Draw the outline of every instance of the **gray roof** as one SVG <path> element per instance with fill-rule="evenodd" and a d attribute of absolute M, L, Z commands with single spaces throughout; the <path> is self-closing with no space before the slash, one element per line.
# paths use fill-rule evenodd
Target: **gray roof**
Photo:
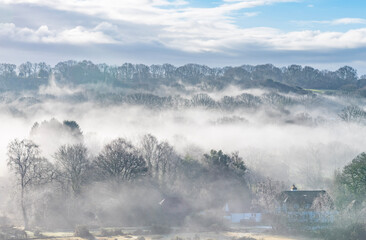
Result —
<path fill-rule="evenodd" d="M 296 203 L 300 205 L 306 204 L 310 204 L 311 205 L 317 197 L 327 194 L 325 190 L 314 190 L 302 191 L 296 190 L 298 191 L 284 191 L 279 194 L 278 199 L 280 202 L 285 203 L 292 204 Z"/>

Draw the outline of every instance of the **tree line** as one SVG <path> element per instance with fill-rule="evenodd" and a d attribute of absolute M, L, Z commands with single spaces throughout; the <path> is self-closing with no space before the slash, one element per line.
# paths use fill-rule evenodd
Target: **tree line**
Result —
<path fill-rule="evenodd" d="M 14 207 L 20 211 L 25 228 L 41 227 L 53 229 L 59 227 L 73 227 L 78 224 L 96 224 L 104 226 L 131 226 L 161 224 L 179 224 L 188 219 L 203 219 L 199 212 L 221 209 L 228 202 L 239 202 L 249 207 L 256 207 L 266 214 L 276 216 L 278 193 L 289 188 L 283 183 L 251 171 L 237 152 L 227 154 L 220 150 L 212 150 L 206 153 L 195 154 L 193 150 L 189 151 L 183 156 L 177 152 L 173 146 L 165 141 L 159 141 L 154 135 L 146 134 L 135 144 L 125 138 L 118 138 L 106 143 L 98 153 L 93 155 L 83 142 L 82 132 L 76 121 L 66 121 L 60 123 L 52 119 L 48 124 L 59 127 L 71 134 L 77 141 L 73 143 L 61 145 L 49 160 L 42 156 L 40 146 L 30 139 L 14 140 L 9 143 L 7 153 L 7 164 L 13 174 L 19 199 Z M 329 181 L 327 187 L 331 198 L 316 200 L 313 209 L 320 208 L 320 212 L 337 210 L 337 219 L 331 227 L 346 226 L 366 220 L 362 215 L 365 209 L 366 153 L 361 153 L 342 169 L 336 172 L 333 179 Z M 36 132 L 44 123 L 35 123 L 31 132 Z M 169 212 L 169 204 L 173 204 L 173 213 Z M 211 222 L 215 215 L 207 215 Z M 350 219 L 349 225 L 344 223 L 344 219 Z"/>
<path fill-rule="evenodd" d="M 148 65 L 126 63 L 119 66 L 103 64 L 94 64 L 93 62 L 84 60 L 79 62 L 70 60 L 68 61 L 60 62 L 53 67 L 43 62 L 37 63 L 33 63 L 27 62 L 17 66 L 13 64 L 4 63 L 0 64 L 0 80 L 3 86 L 3 90 L 36 89 L 41 85 L 47 83 L 41 80 L 46 79 L 53 73 L 57 81 L 62 84 L 87 84 L 104 83 L 119 87 L 150 90 L 155 89 L 163 85 L 173 87 L 180 89 L 184 88 L 184 84 L 194 85 L 204 89 L 221 89 L 229 85 L 235 85 L 247 88 L 271 84 L 265 81 L 269 79 L 275 82 L 281 83 L 293 87 L 297 86 L 307 89 L 326 89 L 352 91 L 360 90 L 362 92 L 366 84 L 366 76 L 358 77 L 356 70 L 349 66 L 345 66 L 335 71 L 320 70 L 307 66 L 303 67 L 299 65 L 291 65 L 287 67 L 279 68 L 269 64 L 253 66 L 249 65 L 245 65 L 234 67 L 211 68 L 203 65 L 193 64 L 188 64 L 178 67 L 168 64 L 146 66 Z M 18 88 L 11 83 L 15 81 L 22 86 Z M 31 84 L 27 84 L 24 79 L 30 80 Z"/>
<path fill-rule="evenodd" d="M 152 221 L 161 221 L 151 215 L 148 217 L 140 211 L 143 206 L 136 206 L 130 209 L 123 204 L 127 195 L 139 188 L 140 194 L 153 193 L 165 198 L 173 196 L 191 201 L 192 209 L 214 208 L 223 205 L 230 195 L 238 195 L 237 189 L 247 189 L 246 176 L 247 168 L 243 160 L 237 153 L 229 154 L 214 150 L 202 155 L 201 159 L 195 159 L 188 156 L 182 158 L 168 142 L 158 141 L 156 137 L 147 134 L 141 140 L 137 147 L 125 138 L 118 138 L 106 144 L 97 156 L 92 156 L 87 148 L 82 142 L 74 144 L 61 145 L 50 160 L 42 156 L 40 146 L 31 140 L 27 139 L 20 140 L 16 139 L 9 143 L 7 163 L 16 180 L 16 185 L 19 190 L 19 204 L 25 228 L 48 224 L 66 219 L 61 226 L 67 226 L 84 223 L 86 214 L 92 215 L 94 220 L 98 218 L 107 224 L 112 221 L 107 209 L 99 209 L 88 210 L 83 204 L 98 204 L 113 199 L 117 202 L 113 211 L 117 211 L 121 206 L 125 206 L 125 216 L 132 214 L 140 219 L 131 220 L 130 224 L 148 224 Z M 146 201 L 146 205 L 150 206 L 149 211 L 159 211 L 158 197 Z M 98 194 L 90 189 L 97 188 L 105 194 Z M 127 192 L 122 189 L 131 188 Z M 34 200 L 41 197 L 42 201 Z M 89 199 L 91 194 L 94 200 Z"/>

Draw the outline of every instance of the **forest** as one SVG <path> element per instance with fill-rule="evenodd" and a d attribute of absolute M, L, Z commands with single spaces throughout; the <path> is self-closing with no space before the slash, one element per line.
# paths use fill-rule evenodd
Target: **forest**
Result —
<path fill-rule="evenodd" d="M 28 231 L 74 229 L 77 225 L 92 228 L 149 226 L 152 230 L 179 227 L 197 231 L 209 230 L 222 231 L 229 226 L 223 222 L 222 210 L 226 203 L 238 204 L 245 209 L 257 209 L 266 216 L 265 224 L 272 226 L 273 231 L 309 234 L 326 239 L 343 239 L 351 233 L 355 240 L 366 235 L 366 152 L 365 147 L 366 121 L 366 76 L 358 76 L 356 69 L 346 66 L 334 71 L 318 70 L 311 67 L 294 65 L 281 68 L 268 64 L 264 65 L 215 68 L 194 64 L 178 67 L 168 64 L 160 65 L 124 64 L 119 67 L 85 61 L 64 61 L 52 67 L 46 63 L 0 64 L 0 118 L 2 122 L 0 144 L 1 226 L 22 226 Z M 323 228 L 309 230 L 296 226 L 288 227 L 277 210 L 278 195 L 294 184 L 303 190 L 326 190 L 330 199 L 320 199 L 313 208 L 320 211 L 326 209 L 336 212 L 336 219 Z"/>

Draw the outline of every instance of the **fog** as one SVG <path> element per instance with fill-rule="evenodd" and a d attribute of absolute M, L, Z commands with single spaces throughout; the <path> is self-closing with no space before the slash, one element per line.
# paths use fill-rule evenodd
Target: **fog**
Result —
<path fill-rule="evenodd" d="M 80 101 L 74 99 L 75 94 L 83 94 L 87 96 L 88 92 L 81 87 L 59 86 L 51 78 L 49 86 L 43 87 L 37 92 L 26 92 L 19 95 L 7 93 L 0 106 L 1 130 L 2 135 L 0 139 L 1 175 L 7 175 L 6 154 L 8 143 L 15 138 L 29 138 L 30 130 L 35 122 L 49 121 L 54 118 L 60 121 L 73 120 L 77 122 L 83 132 L 84 142 L 93 156 L 97 155 L 104 145 L 114 139 L 122 137 L 138 144 L 142 136 L 149 133 L 161 140 L 168 141 L 183 156 L 195 152 L 204 153 L 214 149 L 220 149 L 228 153 L 238 151 L 249 168 L 288 183 L 295 182 L 304 188 L 317 187 L 304 181 L 304 176 L 311 173 L 317 168 L 325 178 L 331 177 L 335 170 L 339 169 L 352 160 L 352 158 L 364 150 L 366 127 L 360 124 L 341 121 L 338 115 L 343 107 L 356 103 L 363 106 L 363 100 L 338 96 L 316 96 L 316 101 L 306 104 L 306 97 L 287 94 L 281 94 L 290 98 L 305 99 L 305 104 L 291 104 L 281 109 L 270 105 L 256 109 L 235 109 L 231 111 L 204 107 L 155 109 L 141 105 L 132 105 L 124 103 L 110 104 L 103 104 L 92 99 Z M 43 155 L 53 162 L 53 155 L 59 146 L 71 142 L 68 137 L 46 129 L 31 138 L 40 145 Z M 232 86 L 221 91 L 211 91 L 207 94 L 217 102 L 225 96 L 236 96 L 246 92 L 258 97 L 269 92 L 264 89 L 242 90 Z M 296 115 L 307 113 L 312 118 L 311 122 L 296 122 Z M 187 97 L 203 92 L 192 88 L 188 92 L 181 93 L 181 96 Z M 241 121 L 223 121 L 234 116 Z M 164 93 L 170 95 L 164 90 L 155 90 L 154 94 Z M 177 92 L 170 91 L 173 97 Z"/>

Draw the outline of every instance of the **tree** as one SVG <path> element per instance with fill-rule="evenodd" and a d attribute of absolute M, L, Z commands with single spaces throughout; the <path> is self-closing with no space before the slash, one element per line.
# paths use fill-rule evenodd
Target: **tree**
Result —
<path fill-rule="evenodd" d="M 233 201 L 242 204 L 250 202 L 250 196 L 247 182 L 245 177 L 247 169 L 241 157 L 239 157 L 238 153 L 234 153 L 231 155 L 226 154 L 221 151 L 211 150 L 209 154 L 204 154 L 203 161 L 206 165 L 207 173 L 205 177 L 207 180 L 207 184 L 205 187 L 208 193 L 211 204 L 217 207 L 221 206 L 229 201 Z"/>
<path fill-rule="evenodd" d="M 27 63 L 24 63 L 20 65 L 18 71 L 19 69 L 19 76 L 25 78 L 31 77 L 33 73 L 33 64 L 29 62 L 25 62 Z"/>
<path fill-rule="evenodd" d="M 90 169 L 90 161 L 89 161 L 87 148 L 82 144 L 76 144 L 74 145 L 65 145 L 61 146 L 54 156 L 59 170 L 59 174 L 58 177 L 60 181 L 68 187 L 70 187 L 74 195 L 77 196 L 81 193 L 81 189 L 82 185 L 86 183 L 87 179 L 88 170 Z"/>
<path fill-rule="evenodd" d="M 103 179 L 116 181 L 114 182 L 118 183 L 127 182 L 135 179 L 147 172 L 146 163 L 144 159 L 133 145 L 129 142 L 122 138 L 118 138 L 105 146 L 95 161 L 95 163 L 101 174 Z"/>
<path fill-rule="evenodd" d="M 353 194 L 356 198 L 363 199 L 366 197 L 366 153 L 363 152 L 355 158 L 353 159 L 351 163 L 345 166 L 341 174 L 340 178 L 340 182 L 346 186 L 347 190 Z"/>
<path fill-rule="evenodd" d="M 355 105 L 351 105 L 344 108 L 339 115 L 339 116 L 343 121 L 348 122 L 355 122 L 359 123 L 365 121 L 366 117 L 366 112 L 362 109 L 359 107 Z"/>
<path fill-rule="evenodd" d="M 18 185 L 20 186 L 21 196 L 21 206 L 24 223 L 25 228 L 28 228 L 28 218 L 26 206 L 25 201 L 25 196 L 26 192 L 30 186 L 45 183 L 53 179 L 54 171 L 52 165 L 45 159 L 40 157 L 40 153 L 39 146 L 33 142 L 25 139 L 20 141 L 16 139 L 10 143 L 8 147 L 8 159 L 7 163 L 10 169 L 14 172 L 17 177 Z"/>
<path fill-rule="evenodd" d="M 142 145 L 141 147 L 143 156 L 146 161 L 148 170 L 148 175 L 152 177 L 153 177 L 154 173 L 153 171 L 155 168 L 156 167 L 152 167 L 158 162 L 157 156 L 159 155 L 157 154 L 158 148 L 158 144 L 159 146 L 158 140 L 154 136 L 150 134 L 146 134 L 142 139 L 141 144 Z"/>
<path fill-rule="evenodd" d="M 255 184 L 255 204 L 269 213 L 273 213 L 275 210 L 277 203 L 277 198 L 279 193 L 285 189 L 284 184 L 283 182 L 278 181 L 274 181 L 274 180 L 270 178 L 266 178 L 266 179 L 262 181 Z"/>
<path fill-rule="evenodd" d="M 243 176 L 247 170 L 247 168 L 244 163 L 242 159 L 238 154 L 237 152 L 232 154 L 231 156 L 223 153 L 221 150 L 217 151 L 216 150 L 212 150 L 211 149 L 210 154 L 204 154 L 204 161 L 210 165 L 213 168 L 217 170 L 223 174 L 227 174 L 234 173 L 238 176 Z"/>
<path fill-rule="evenodd" d="M 6 78 L 16 77 L 16 65 L 12 64 L 9 64 L 4 63 L 0 64 L 0 76 Z"/>
<path fill-rule="evenodd" d="M 161 142 L 159 143 L 157 139 L 150 134 L 143 136 L 141 149 L 143 156 L 147 163 L 148 171 L 148 175 L 155 179 L 157 181 L 164 184 L 167 180 L 171 181 L 173 176 L 175 176 L 176 169 L 180 160 L 178 155 L 170 144 L 166 142 Z"/>

